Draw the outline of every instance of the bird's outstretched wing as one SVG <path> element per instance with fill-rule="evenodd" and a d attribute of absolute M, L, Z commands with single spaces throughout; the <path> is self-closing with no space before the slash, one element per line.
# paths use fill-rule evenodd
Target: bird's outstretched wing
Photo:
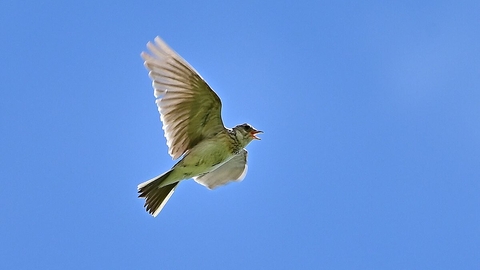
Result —
<path fill-rule="evenodd" d="M 203 185 L 210 189 L 212 189 L 222 185 L 224 185 L 231 181 L 242 181 L 246 175 L 248 166 L 247 165 L 247 152 L 244 148 L 240 152 L 227 162 L 222 165 L 215 170 L 211 172 L 205 174 L 198 177 L 194 177 L 194 180 L 198 183 Z"/>
<path fill-rule="evenodd" d="M 145 60 L 144 64 L 149 71 L 149 75 L 153 82 L 154 94 L 157 99 L 156 101 L 161 117 L 170 155 L 175 159 L 177 159 L 203 139 L 211 136 L 225 129 L 221 117 L 221 103 L 220 99 L 217 95 L 194 69 L 179 55 L 173 50 L 162 40 L 157 36 L 154 43 L 149 42 L 147 46 L 151 53 L 142 52 L 141 56 Z"/>

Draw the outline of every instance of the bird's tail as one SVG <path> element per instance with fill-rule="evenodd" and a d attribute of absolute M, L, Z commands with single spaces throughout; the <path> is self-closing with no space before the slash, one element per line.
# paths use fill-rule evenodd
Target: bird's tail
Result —
<path fill-rule="evenodd" d="M 145 198 L 146 201 L 144 206 L 149 213 L 155 217 L 158 215 L 169 199 L 173 194 L 175 189 L 179 182 L 177 182 L 163 186 L 161 185 L 168 177 L 171 174 L 172 170 L 171 170 L 161 175 L 138 185 L 139 198 Z"/>

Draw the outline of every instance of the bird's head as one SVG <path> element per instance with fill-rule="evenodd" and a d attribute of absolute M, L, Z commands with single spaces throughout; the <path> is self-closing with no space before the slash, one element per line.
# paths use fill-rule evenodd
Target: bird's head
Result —
<path fill-rule="evenodd" d="M 245 146 L 253 140 L 256 139 L 256 140 L 260 140 L 261 139 L 255 135 L 259 133 L 263 133 L 264 132 L 262 131 L 257 130 L 250 125 L 246 123 L 244 123 L 233 128 L 234 133 L 238 140 L 242 145 L 243 146 Z"/>

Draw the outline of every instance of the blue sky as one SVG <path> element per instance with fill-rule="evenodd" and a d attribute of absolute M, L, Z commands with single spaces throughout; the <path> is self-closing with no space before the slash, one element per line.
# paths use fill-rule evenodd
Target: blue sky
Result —
<path fill-rule="evenodd" d="M 0 113 L 2 187 L 0 191 L 0 269 L 480 269 L 480 252 L 480 2 L 476 1 L 167 1 L 133 1 L 127 3 L 44 1 L 1 1 L 0 6 L 0 50 L 1 86 Z M 247 122 L 264 131 L 261 140 L 249 144 L 249 171 L 244 181 L 210 191 L 192 181 L 183 182 L 157 219 L 147 215 L 136 192 L 137 184 L 164 172 L 174 164 L 168 154 L 150 82 L 140 56 L 147 42 L 159 35 L 203 76 L 222 99 L 224 123 L 230 127 Z"/>

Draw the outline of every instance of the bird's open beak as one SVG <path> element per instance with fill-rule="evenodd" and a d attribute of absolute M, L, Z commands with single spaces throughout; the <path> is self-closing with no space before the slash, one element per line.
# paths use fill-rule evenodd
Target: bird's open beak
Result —
<path fill-rule="evenodd" d="M 255 131 L 253 131 L 250 133 L 253 138 L 253 139 L 260 140 L 262 139 L 258 137 L 257 138 L 256 134 L 261 133 L 263 133 L 263 131 L 253 130 Z"/>

